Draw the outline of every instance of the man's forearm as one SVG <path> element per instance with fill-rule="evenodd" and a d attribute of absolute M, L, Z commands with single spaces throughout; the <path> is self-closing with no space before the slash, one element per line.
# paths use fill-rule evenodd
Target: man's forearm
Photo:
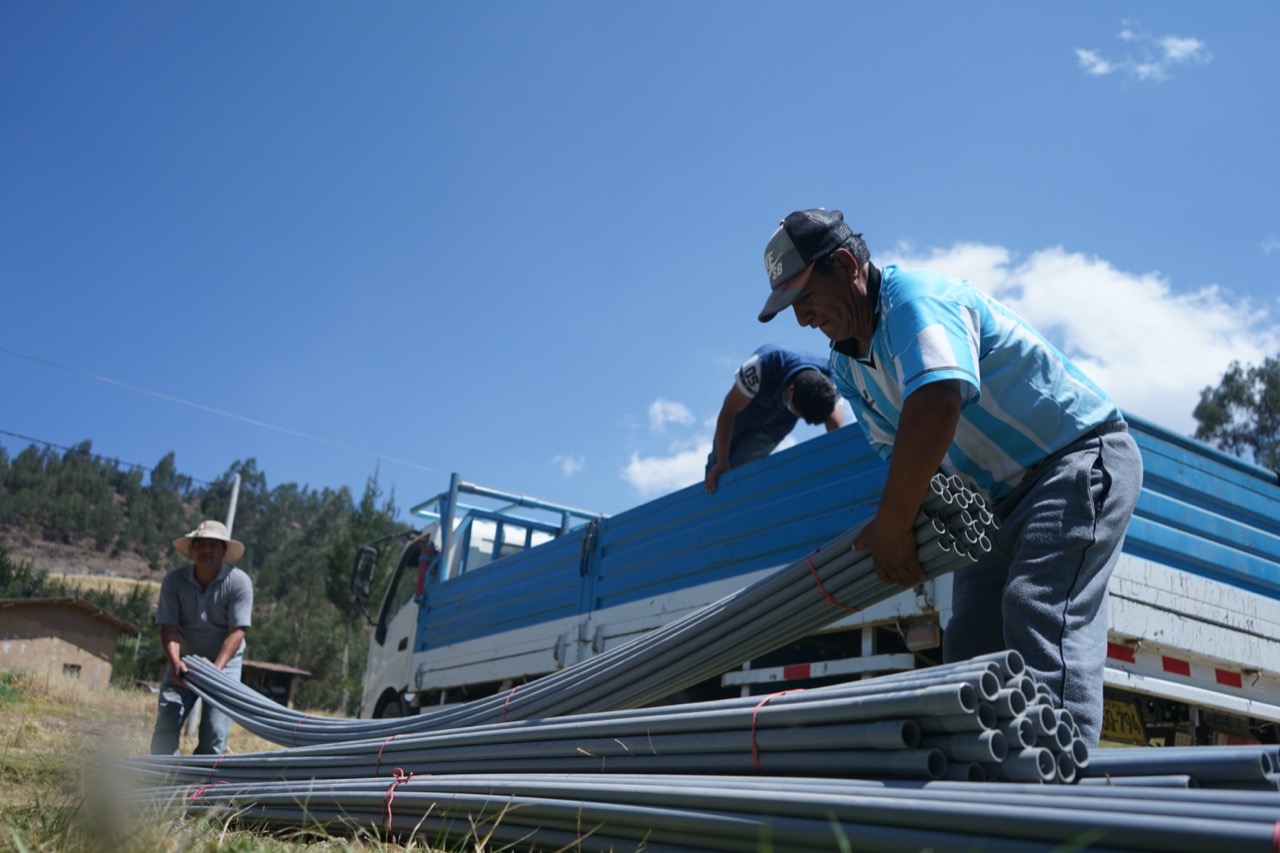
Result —
<path fill-rule="evenodd" d="M 729 465 L 729 459 L 732 434 L 735 415 L 725 413 L 723 410 L 718 418 L 713 444 L 717 462 L 727 469 Z"/>
<path fill-rule="evenodd" d="M 181 658 L 181 648 L 180 635 L 175 627 L 169 626 L 161 626 L 161 644 L 164 655 L 170 666 L 176 668 Z"/>
<path fill-rule="evenodd" d="M 234 657 L 245 637 L 245 632 L 243 628 L 235 628 L 230 631 L 221 646 L 218 656 L 213 662 L 220 669 L 225 667 L 226 663 Z"/>
<path fill-rule="evenodd" d="M 870 550 L 878 579 L 884 582 L 906 586 L 923 580 L 924 574 L 918 562 L 912 528 L 930 480 L 936 472 L 954 435 L 962 402 L 957 383 L 943 382 L 925 386 L 908 397 L 902 408 L 893 447 L 888 477 L 876 515 L 854 542 L 855 549 L 866 548 Z"/>
<path fill-rule="evenodd" d="M 962 398 L 957 388 L 950 381 L 926 385 L 908 397 L 902 409 L 886 484 L 877 516 L 890 527 L 900 529 L 910 526 L 919 510 L 930 481 L 939 469 L 954 435 L 959 420 Z"/>

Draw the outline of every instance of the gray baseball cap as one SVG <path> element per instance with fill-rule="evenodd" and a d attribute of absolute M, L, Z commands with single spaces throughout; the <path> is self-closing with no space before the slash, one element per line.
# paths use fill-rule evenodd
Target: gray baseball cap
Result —
<path fill-rule="evenodd" d="M 815 260 L 831 253 L 853 235 L 839 210 L 828 211 L 820 208 L 793 212 L 783 220 L 768 242 L 764 255 L 765 265 L 772 292 L 758 317 L 761 322 L 768 322 L 778 313 L 791 305 L 804 289 L 812 272 Z"/>

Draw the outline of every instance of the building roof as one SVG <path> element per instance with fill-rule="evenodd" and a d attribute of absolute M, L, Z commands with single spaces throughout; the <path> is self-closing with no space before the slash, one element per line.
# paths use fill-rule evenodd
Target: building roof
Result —
<path fill-rule="evenodd" d="M 0 610 L 27 606 L 33 607 L 69 606 L 78 608 L 106 621 L 115 627 L 122 633 L 133 634 L 141 634 L 139 627 L 115 616 L 108 611 L 86 600 L 76 597 L 48 597 L 42 598 L 0 599 Z"/>
<path fill-rule="evenodd" d="M 242 663 L 242 668 L 254 668 L 266 671 L 283 673 L 309 677 L 313 674 L 308 671 L 287 666 L 282 664 L 270 663 L 244 659 Z"/>

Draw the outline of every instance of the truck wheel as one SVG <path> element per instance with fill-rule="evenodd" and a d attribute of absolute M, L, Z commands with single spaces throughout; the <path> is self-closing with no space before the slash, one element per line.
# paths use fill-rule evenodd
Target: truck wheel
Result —
<path fill-rule="evenodd" d="M 393 695 L 384 699 L 380 704 L 375 716 L 376 719 L 400 718 L 410 715 L 409 709 L 401 696 L 397 695 Z"/>

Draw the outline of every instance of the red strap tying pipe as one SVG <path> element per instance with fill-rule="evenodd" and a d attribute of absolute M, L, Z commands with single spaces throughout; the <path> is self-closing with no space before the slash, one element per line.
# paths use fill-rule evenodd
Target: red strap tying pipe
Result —
<path fill-rule="evenodd" d="M 824 587 L 818 574 L 812 558 L 818 552 L 815 550 L 808 558 L 808 565 L 812 576 L 820 592 L 825 599 L 836 606 L 851 612 L 860 612 L 859 608 L 846 605 L 840 602 Z"/>
<path fill-rule="evenodd" d="M 400 767 L 395 767 L 392 774 L 394 780 L 384 796 L 384 801 L 386 805 L 385 817 L 386 819 L 385 824 L 388 834 L 391 834 L 392 824 L 392 803 L 394 799 L 396 789 L 402 784 L 410 780 L 414 775 L 412 772 L 405 774 Z"/>
<path fill-rule="evenodd" d="M 296 739 L 296 732 L 301 723 L 310 716 L 304 714 L 299 719 L 291 731 L 291 738 L 293 742 L 293 746 L 298 746 Z"/>
<path fill-rule="evenodd" d="M 384 740 L 378 751 L 377 758 L 375 765 L 375 777 L 378 775 L 380 766 L 381 757 L 386 745 L 392 740 L 400 736 L 398 734 L 393 734 Z"/>
<path fill-rule="evenodd" d="M 766 696 L 757 704 L 753 710 L 752 716 L 751 733 L 751 750 L 754 766 L 757 772 L 762 772 L 759 757 L 756 734 L 757 715 L 761 708 L 775 697 L 781 696 L 791 693 L 803 692 L 803 688 L 797 688 L 777 692 Z"/>
<path fill-rule="evenodd" d="M 206 783 L 211 782 L 216 769 L 222 758 L 226 753 L 218 755 L 212 764 L 208 775 L 206 779 Z"/>
<path fill-rule="evenodd" d="M 189 806 L 196 798 L 201 796 L 209 787 L 219 785 L 229 784 L 228 780 L 219 780 L 211 785 L 209 784 L 202 785 L 196 788 L 189 796 L 187 801 Z"/>

